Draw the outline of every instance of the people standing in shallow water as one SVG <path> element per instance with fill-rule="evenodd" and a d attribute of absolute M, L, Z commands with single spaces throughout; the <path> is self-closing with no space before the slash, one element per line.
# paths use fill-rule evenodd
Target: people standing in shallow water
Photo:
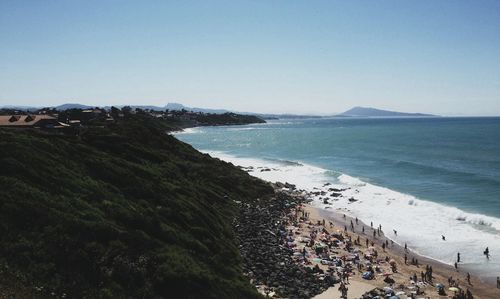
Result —
<path fill-rule="evenodd" d="M 442 235 L 442 240 L 445 241 L 446 240 L 444 235 Z"/>
<path fill-rule="evenodd" d="M 489 249 L 487 246 L 485 250 L 483 253 L 486 257 L 488 260 L 489 258 Z"/>
<path fill-rule="evenodd" d="M 457 263 L 460 263 L 460 253 L 457 253 Z"/>

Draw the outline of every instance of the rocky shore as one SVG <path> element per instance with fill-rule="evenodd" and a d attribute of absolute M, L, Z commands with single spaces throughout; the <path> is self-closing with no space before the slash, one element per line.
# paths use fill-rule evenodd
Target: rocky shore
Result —
<path fill-rule="evenodd" d="M 239 203 L 240 213 L 235 223 L 235 227 L 239 241 L 240 250 L 244 263 L 244 273 L 257 288 L 263 293 L 271 296 L 275 294 L 281 297 L 294 298 L 310 298 L 325 291 L 327 287 L 326 283 L 313 274 L 311 268 L 299 265 L 292 259 L 293 251 L 280 244 L 280 235 L 286 228 L 287 214 L 298 205 L 307 202 L 305 198 L 292 192 L 294 186 L 288 185 L 290 192 L 278 187 L 274 198 L 257 200 L 251 204 Z"/>
<path fill-rule="evenodd" d="M 499 291 L 476 277 L 467 282 L 463 273 L 451 267 L 423 257 L 401 247 L 387 239 L 381 229 L 366 224 L 342 214 L 315 208 L 307 203 L 315 196 L 314 191 L 297 190 L 293 184 L 275 183 L 275 197 L 264 199 L 257 199 L 250 203 L 239 203 L 239 216 L 234 223 L 244 264 L 244 273 L 250 281 L 263 295 L 279 298 L 313 298 L 318 299 L 353 298 L 380 298 L 390 296 L 397 298 L 453 298 L 457 299 L 476 298 L 499 298 Z M 429 267 L 435 270 L 429 274 Z M 340 193 L 345 190 L 333 190 Z"/>

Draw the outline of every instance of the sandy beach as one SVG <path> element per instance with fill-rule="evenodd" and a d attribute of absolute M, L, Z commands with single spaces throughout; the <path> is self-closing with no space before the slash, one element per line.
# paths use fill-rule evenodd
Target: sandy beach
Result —
<path fill-rule="evenodd" d="M 353 269 L 349 278 L 347 298 L 360 298 L 366 292 L 375 288 L 386 289 L 391 288 L 401 299 L 408 298 L 450 298 L 459 293 L 449 290 L 450 286 L 448 280 L 451 276 L 454 281 L 454 286 L 466 292 L 467 288 L 475 298 L 488 299 L 500 298 L 500 290 L 494 285 L 487 283 L 471 274 L 470 285 L 467 281 L 467 273 L 455 268 L 418 255 L 396 244 L 384 237 L 381 232 L 380 237 L 375 223 L 374 229 L 358 220 L 345 216 L 340 213 L 322 210 L 307 204 L 301 207 L 297 213 L 304 213 L 307 217 L 296 226 L 289 226 L 297 236 L 306 236 L 324 229 L 330 233 L 342 234 L 345 239 L 360 240 L 359 245 L 355 244 L 348 251 L 343 242 L 332 250 L 338 256 L 347 256 L 357 252 L 361 263 L 367 262 L 363 256 L 369 248 L 379 254 L 371 265 L 381 270 L 375 272 L 374 279 L 369 280 L 363 279 L 362 275 L 367 269 Z M 310 247 L 302 245 L 298 245 L 296 250 L 300 252 L 305 249 L 309 254 L 310 267 L 315 267 L 316 265 L 324 271 L 328 270 L 329 266 L 319 260 Z M 340 284 L 336 284 L 325 292 L 313 298 L 341 298 L 341 294 L 338 289 Z M 423 282 L 421 276 L 426 270 L 426 266 L 432 267 L 432 282 Z M 440 282 L 444 287 L 446 295 L 439 295 L 436 286 Z M 395 281 L 391 283 L 385 282 L 383 273 Z M 393 272 L 387 260 L 396 265 L 397 271 Z M 411 263 L 412 259 L 418 259 L 418 265 Z M 414 276 L 418 277 L 416 282 L 409 279 Z M 366 238 L 370 242 L 366 248 Z M 403 260 L 406 253 L 407 263 Z M 375 230 L 375 239 L 372 235 Z M 363 225 L 366 230 L 362 232 Z"/>

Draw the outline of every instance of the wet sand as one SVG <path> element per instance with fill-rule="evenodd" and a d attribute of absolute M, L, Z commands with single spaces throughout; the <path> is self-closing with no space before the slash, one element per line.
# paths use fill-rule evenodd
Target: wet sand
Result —
<path fill-rule="evenodd" d="M 459 265 L 458 270 L 453 267 L 419 255 L 411 251 L 411 247 L 406 253 L 408 258 L 408 264 L 404 263 L 405 248 L 393 243 L 382 234 L 373 238 L 373 231 L 371 227 L 358 220 L 358 224 L 356 225 L 355 219 L 343 215 L 341 212 L 333 210 L 329 211 L 317 208 L 310 205 L 305 205 L 304 210 L 310 213 L 309 219 L 313 224 L 324 219 L 327 223 L 332 222 L 335 227 L 327 229 L 335 231 L 338 230 L 344 231 L 346 225 L 348 229 L 347 234 L 351 236 L 353 240 L 359 236 L 361 246 L 357 246 L 361 250 L 366 249 L 365 245 L 365 241 L 368 237 L 369 242 L 374 242 L 374 246 L 378 252 L 380 257 L 388 257 L 395 260 L 397 264 L 398 272 L 390 276 L 397 282 L 393 285 L 402 286 L 401 290 L 409 291 L 413 287 L 410 281 L 410 277 L 416 274 L 419 280 L 421 271 L 425 271 L 426 264 L 433 267 L 433 285 L 427 284 L 422 284 L 420 288 L 426 293 L 416 298 L 451 298 L 455 293 L 448 290 L 448 278 L 451 277 L 458 282 L 459 286 L 464 290 L 469 289 L 475 298 L 486 299 L 491 299 L 500 298 L 500 289 L 497 289 L 495 284 L 483 281 L 478 277 L 471 274 L 471 284 L 467 283 L 466 276 L 467 272 L 461 270 Z M 359 272 L 351 278 L 353 284 L 349 287 L 348 298 L 359 298 L 360 294 L 359 289 L 365 290 L 367 286 L 383 288 L 389 286 L 380 278 L 373 280 L 364 280 Z M 338 285 L 323 293 L 314 298 L 340 298 L 340 293 L 337 289 Z M 435 285 L 437 283 L 442 283 L 445 287 L 447 296 L 438 295 Z M 412 258 L 418 259 L 419 266 L 409 264 Z M 389 245 L 384 251 L 381 244 L 387 241 Z M 350 227 L 351 219 L 354 224 L 354 233 Z M 365 228 L 365 234 L 361 233 L 363 225 Z M 378 226 L 374 222 L 374 229 Z M 402 298 L 406 298 L 403 294 Z"/>

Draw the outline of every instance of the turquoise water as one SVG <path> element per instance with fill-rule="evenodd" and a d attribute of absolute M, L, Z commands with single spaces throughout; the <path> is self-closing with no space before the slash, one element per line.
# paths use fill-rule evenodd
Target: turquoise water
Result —
<path fill-rule="evenodd" d="M 266 124 L 239 126 L 194 128 L 176 136 L 200 150 L 236 164 L 247 166 L 272 167 L 270 172 L 255 171 L 250 174 L 272 181 L 288 181 L 308 190 L 321 190 L 326 182 L 349 188 L 342 198 L 327 207 L 321 198 L 315 198 L 315 204 L 321 208 L 336 209 L 360 218 L 366 223 L 380 224 L 390 232 L 396 228 L 398 235 L 387 235 L 398 244 L 408 243 L 412 251 L 452 265 L 459 251 L 463 261 L 460 267 L 490 278 L 500 275 L 500 118 L 418 118 L 372 119 L 333 118 L 283 121 L 271 121 Z M 481 254 L 488 245 L 492 257 L 489 261 Z M 358 200 L 353 203 L 347 200 L 352 197 Z M 446 242 L 441 241 L 441 235 L 446 235 Z"/>
<path fill-rule="evenodd" d="M 244 128 L 232 127 L 202 128 L 197 134 L 187 134 L 179 135 L 180 139 L 201 150 L 220 151 L 237 156 L 256 157 L 300 161 L 331 170 L 357 177 L 364 181 L 437 202 L 457 207 L 469 211 L 500 217 L 500 118 L 416 118 L 412 119 L 322 119 L 290 121 L 272 121 L 264 125 L 245 126 Z"/>

